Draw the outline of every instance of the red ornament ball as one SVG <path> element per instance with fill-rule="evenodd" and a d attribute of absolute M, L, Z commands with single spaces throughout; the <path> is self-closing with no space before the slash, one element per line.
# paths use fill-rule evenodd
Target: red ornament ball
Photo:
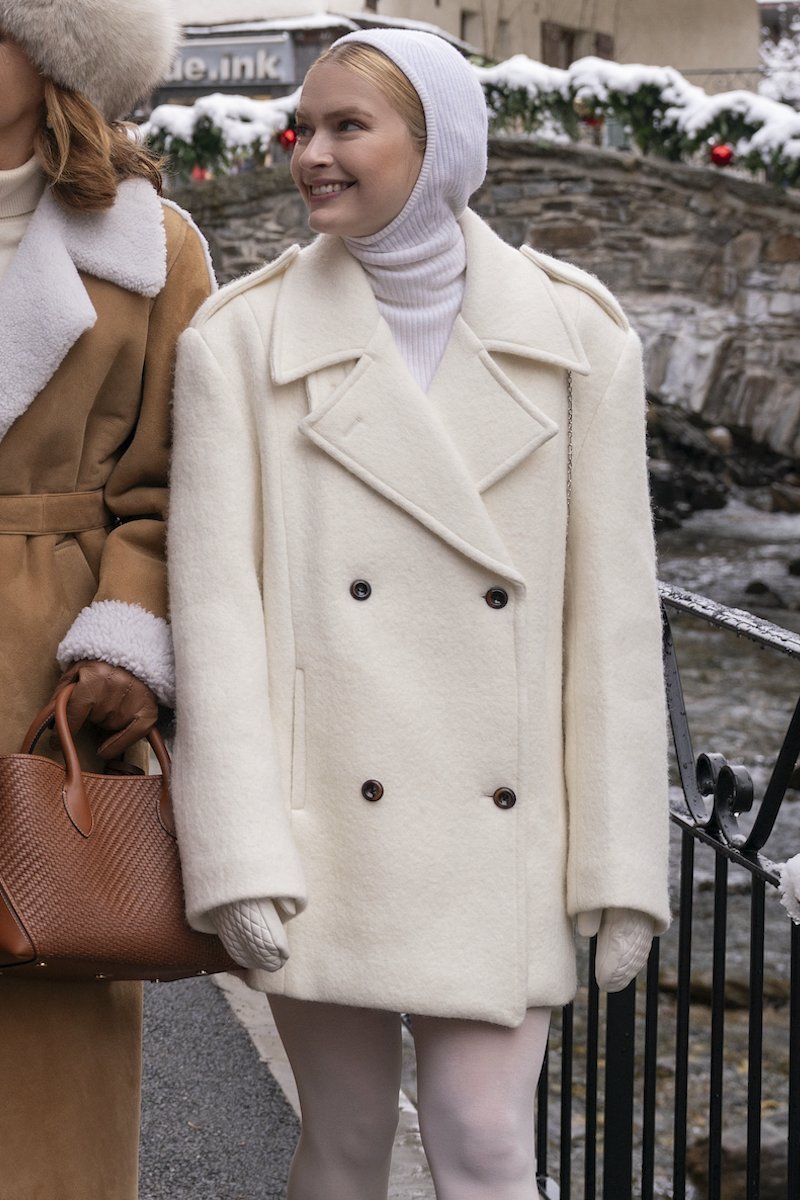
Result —
<path fill-rule="evenodd" d="M 291 128 L 287 128 L 279 134 L 278 140 L 283 149 L 288 151 L 292 150 L 297 140 L 297 135 L 295 130 Z"/>
<path fill-rule="evenodd" d="M 712 147 L 710 151 L 710 158 L 712 163 L 717 166 L 722 167 L 730 165 L 734 157 L 734 152 L 731 146 L 726 144 L 717 144 Z"/>

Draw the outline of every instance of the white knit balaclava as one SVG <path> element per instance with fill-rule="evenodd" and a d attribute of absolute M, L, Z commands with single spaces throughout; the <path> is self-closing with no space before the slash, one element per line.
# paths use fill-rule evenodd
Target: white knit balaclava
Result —
<path fill-rule="evenodd" d="M 365 266 L 381 313 L 387 321 L 414 378 L 426 392 L 441 359 L 463 299 L 466 261 L 464 241 L 457 219 L 485 177 L 487 161 L 487 111 L 483 91 L 474 70 L 454 47 L 437 35 L 418 31 L 375 29 L 347 34 L 333 46 L 354 42 L 375 47 L 395 63 L 418 92 L 426 122 L 426 148 L 418 180 L 404 208 L 387 227 L 369 236 L 344 238 L 349 250 Z"/>
<path fill-rule="evenodd" d="M 111 121 L 129 115 L 135 102 L 151 91 L 167 72 L 178 44 L 179 26 L 173 0 L 0 0 L 0 30 L 18 42 L 41 73 L 63 87 L 81 93 Z"/>

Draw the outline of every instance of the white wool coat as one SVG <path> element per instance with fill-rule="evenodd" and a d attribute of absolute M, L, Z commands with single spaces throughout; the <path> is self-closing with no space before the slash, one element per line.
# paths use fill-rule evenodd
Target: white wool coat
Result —
<path fill-rule="evenodd" d="M 593 277 L 533 251 L 509 248 L 469 211 L 460 219 L 467 246 L 466 294 L 441 366 L 427 394 L 414 383 L 375 304 L 367 277 L 338 238 L 324 237 L 225 289 L 204 307 L 179 344 L 169 544 L 171 606 L 177 673 L 175 803 L 190 923 L 209 932 L 214 907 L 251 896 L 291 897 L 300 911 L 286 924 L 291 957 L 281 972 L 251 976 L 254 985 L 293 997 L 517 1025 L 529 1006 L 563 1004 L 575 992 L 574 915 L 610 905 L 651 913 L 660 932 L 668 925 L 666 751 L 659 620 L 644 445 L 644 405 L 639 342 L 613 298 Z M 568 437 L 567 372 L 574 387 L 574 429 Z"/>

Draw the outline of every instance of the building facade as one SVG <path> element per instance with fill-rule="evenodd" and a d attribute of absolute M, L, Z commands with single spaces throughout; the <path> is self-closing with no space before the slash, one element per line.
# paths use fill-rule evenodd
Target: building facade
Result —
<path fill-rule="evenodd" d="M 375 24 L 420 24 L 437 29 L 463 49 L 499 62 L 519 53 L 560 68 L 587 54 L 624 62 L 674 66 L 710 92 L 757 85 L 763 7 L 754 0 L 350 0 L 337 4 L 335 0 L 175 0 L 186 40 L 170 80 L 156 98 L 188 101 L 213 89 L 257 95 L 282 95 L 297 88 L 311 62 L 329 43 L 346 31 Z"/>
<path fill-rule="evenodd" d="M 375 8 L 382 15 L 430 21 L 471 43 L 488 56 L 499 60 L 519 52 L 561 67 L 573 59 L 592 53 L 622 61 L 674 66 L 679 69 L 752 68 L 758 64 L 759 14 L 756 0 L 549 0 L 377 0 Z"/>

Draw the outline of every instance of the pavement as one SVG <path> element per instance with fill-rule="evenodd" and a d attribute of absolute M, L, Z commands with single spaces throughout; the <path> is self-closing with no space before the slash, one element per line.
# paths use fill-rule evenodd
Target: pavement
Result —
<path fill-rule="evenodd" d="M 297 1096 L 293 1080 L 265 998 L 229 975 L 146 986 L 140 1200 L 284 1200 L 288 1170 L 299 1129 Z M 399 1101 L 400 1115 L 389 1194 L 391 1200 L 434 1200 L 434 1191 L 421 1146 L 414 1099 L 413 1051 L 407 1034 L 406 1065 Z"/>

